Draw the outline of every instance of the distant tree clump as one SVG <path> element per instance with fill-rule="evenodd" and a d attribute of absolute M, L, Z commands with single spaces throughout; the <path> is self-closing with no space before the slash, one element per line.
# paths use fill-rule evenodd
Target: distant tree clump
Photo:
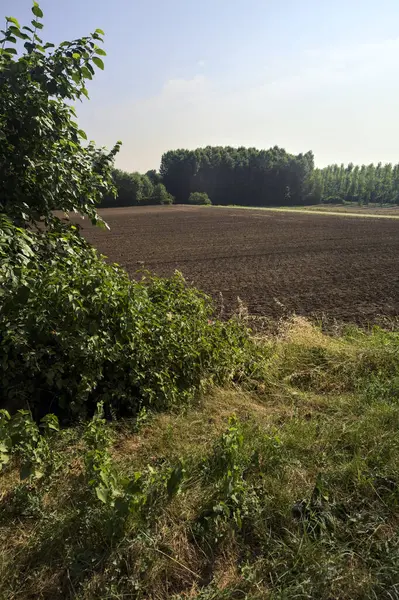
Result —
<path fill-rule="evenodd" d="M 165 186 L 161 183 L 159 183 L 154 186 L 152 197 L 152 204 L 169 205 L 173 204 L 174 199 L 172 195 L 167 191 Z"/>
<path fill-rule="evenodd" d="M 105 196 L 100 203 L 100 207 L 134 206 L 142 205 L 163 204 L 172 204 L 174 200 L 173 196 L 167 191 L 165 187 L 160 181 L 155 171 L 151 171 L 143 175 L 137 172 L 129 173 L 115 168 L 112 175 L 116 190 L 116 195 L 109 194 Z"/>
<path fill-rule="evenodd" d="M 206 193 L 204 192 L 192 192 L 189 197 L 188 202 L 189 204 L 198 205 L 211 205 L 212 203 L 210 199 Z"/>
<path fill-rule="evenodd" d="M 165 186 L 175 197 L 177 203 L 185 203 L 192 192 L 205 192 L 215 204 L 227 205 L 234 204 L 252 206 L 259 206 L 291 204 L 302 204 L 307 192 L 306 184 L 314 167 L 314 160 L 312 152 L 295 156 L 287 153 L 284 149 L 276 147 L 269 150 L 258 150 L 254 148 L 208 147 L 195 150 L 179 150 L 166 152 L 162 158 L 160 170 Z"/>

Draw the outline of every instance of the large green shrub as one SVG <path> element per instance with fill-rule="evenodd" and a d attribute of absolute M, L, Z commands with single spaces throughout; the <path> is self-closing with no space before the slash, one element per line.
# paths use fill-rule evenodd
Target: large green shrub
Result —
<path fill-rule="evenodd" d="M 167 191 L 165 187 L 162 183 L 159 183 L 154 186 L 154 191 L 151 200 L 151 204 L 169 205 L 173 204 L 174 200 L 173 196 Z"/>
<path fill-rule="evenodd" d="M 4 218 L 0 225 L 0 395 L 3 405 L 13 410 L 28 405 L 39 416 L 49 411 L 70 416 L 91 413 L 97 401 L 102 400 L 117 413 L 135 412 L 144 404 L 160 409 L 189 401 L 204 384 L 212 381 L 220 383 L 239 376 L 249 355 L 250 343 L 246 329 L 236 320 L 224 323 L 213 319 L 211 303 L 205 295 L 187 285 L 178 273 L 172 279 L 145 278 L 139 283 L 130 281 L 126 273 L 116 265 L 108 265 L 82 238 L 67 230 L 43 234 L 20 230 Z"/>
<path fill-rule="evenodd" d="M 198 205 L 211 205 L 212 203 L 210 199 L 206 193 L 202 192 L 192 192 L 189 197 L 188 202 L 189 204 Z"/>

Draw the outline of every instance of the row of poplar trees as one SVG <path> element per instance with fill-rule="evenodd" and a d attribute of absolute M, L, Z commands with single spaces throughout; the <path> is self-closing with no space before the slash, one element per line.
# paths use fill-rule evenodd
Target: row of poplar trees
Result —
<path fill-rule="evenodd" d="M 354 202 L 366 205 L 370 203 L 389 204 L 399 204 L 399 164 L 393 166 L 391 163 L 385 164 L 355 166 L 351 163 L 347 165 L 332 165 L 322 169 L 314 169 L 309 180 L 309 187 L 308 202 L 313 203 L 327 202 L 325 203 Z"/>

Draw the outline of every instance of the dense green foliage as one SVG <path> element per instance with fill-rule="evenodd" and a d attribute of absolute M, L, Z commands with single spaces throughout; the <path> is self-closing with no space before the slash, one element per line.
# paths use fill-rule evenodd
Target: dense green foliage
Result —
<path fill-rule="evenodd" d="M 131 282 L 125 272 L 116 265 L 108 265 L 72 228 L 47 234 L 28 232 L 3 219 L 0 229 L 0 329 L 1 333 L 0 390 L 1 401 L 12 408 L 29 406 L 38 415 L 52 410 L 69 417 L 90 413 L 98 400 L 102 400 L 116 413 L 137 412 L 143 404 L 159 408 L 181 404 L 190 400 L 203 384 L 212 381 L 219 383 L 238 376 L 248 359 L 250 344 L 246 329 L 235 320 L 224 323 L 213 320 L 211 303 L 208 298 L 193 288 L 187 287 L 180 274 L 169 280 L 146 277 L 141 283 Z"/>
<path fill-rule="evenodd" d="M 287 153 L 284 149 L 276 147 L 269 150 L 258 150 L 254 148 L 207 147 L 193 151 L 185 150 L 170 151 L 163 155 L 160 170 L 166 188 L 176 199 L 177 203 L 187 203 L 190 193 L 199 191 L 207 193 L 214 204 L 224 205 L 233 204 L 256 206 L 301 204 L 305 201 L 307 180 L 313 168 L 314 159 L 311 152 L 295 156 Z"/>
<path fill-rule="evenodd" d="M 342 164 L 329 166 L 323 169 L 315 169 L 310 177 L 308 201 L 312 203 L 330 203 L 355 202 L 366 205 L 370 203 L 391 204 L 399 204 L 399 164 L 394 166 L 390 163 L 384 165 L 380 163 L 367 165 L 355 166 L 351 163 L 346 166 Z"/>
<path fill-rule="evenodd" d="M 210 199 L 206 193 L 202 192 L 192 192 L 189 197 L 188 202 L 189 204 L 198 205 L 211 205 L 212 203 Z"/>
<path fill-rule="evenodd" d="M 278 336 L 259 341 L 265 361 L 262 374 L 252 381 L 252 390 L 216 390 L 193 409 L 166 415 L 152 415 L 142 410 L 137 419 L 106 423 L 101 405 L 91 421 L 59 432 L 56 419 L 49 414 L 39 429 L 27 413 L 0 413 L 0 443 L 3 459 L 2 482 L 5 493 L 0 503 L 0 596 L 6 598 L 66 600 L 145 599 L 253 600 L 294 598 L 316 600 L 366 600 L 395 597 L 399 559 L 398 513 L 399 475 L 398 334 L 376 329 L 367 334 L 352 328 L 330 338 L 301 318 L 283 324 Z"/>
<path fill-rule="evenodd" d="M 89 36 L 69 42 L 64 42 L 57 48 L 51 43 L 44 43 L 37 33 L 43 28 L 41 8 L 35 2 L 33 8 L 34 19 L 29 27 L 21 27 L 16 19 L 9 18 L 1 41 L 0 58 L 0 213 L 4 213 L 20 222 L 44 220 L 47 224 L 54 220 L 52 210 L 75 211 L 88 215 L 93 222 L 99 221 L 94 207 L 105 193 L 113 193 L 111 170 L 114 157 L 119 149 L 119 143 L 109 152 L 96 148 L 92 142 L 82 145 L 86 135 L 74 120 L 76 116 L 72 103 L 87 95 L 84 81 L 92 79 L 95 67 L 104 68 L 101 56 L 106 53 L 96 44 L 102 41 L 102 31 L 98 30 Z M 18 40 L 24 42 L 24 52 L 18 53 L 16 46 Z"/>
<path fill-rule="evenodd" d="M 113 169 L 113 180 L 116 190 L 116 195 L 112 194 L 105 195 L 99 204 L 100 207 L 115 207 L 157 204 L 173 204 L 173 196 L 169 194 L 159 178 L 155 172 L 143 175 L 137 172 L 129 173 L 117 169 Z"/>

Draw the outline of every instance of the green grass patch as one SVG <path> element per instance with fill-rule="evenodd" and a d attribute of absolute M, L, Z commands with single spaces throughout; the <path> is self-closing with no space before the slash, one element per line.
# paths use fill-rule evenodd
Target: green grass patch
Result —
<path fill-rule="evenodd" d="M 143 409 L 136 418 L 106 422 L 99 411 L 91 421 L 59 431 L 48 422 L 35 429 L 27 414 L 3 420 L 2 433 L 9 462 L 3 466 L 0 511 L 1 547 L 0 554 L 0 598 L 148 599 L 301 598 L 332 599 L 396 598 L 398 593 L 399 547 L 399 469 L 398 334 L 377 329 L 367 333 L 351 328 L 339 336 L 328 336 L 301 318 L 285 323 L 276 336 L 256 340 L 262 365 L 237 387 L 212 388 L 195 406 L 156 415 Z"/>

